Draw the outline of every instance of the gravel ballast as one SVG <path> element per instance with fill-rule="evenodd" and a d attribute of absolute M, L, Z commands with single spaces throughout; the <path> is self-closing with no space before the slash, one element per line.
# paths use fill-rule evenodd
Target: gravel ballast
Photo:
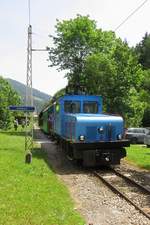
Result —
<path fill-rule="evenodd" d="M 41 130 L 35 129 L 35 137 L 37 142 L 41 143 L 41 147 L 47 154 L 48 160 L 46 161 L 50 167 L 55 171 L 58 176 L 65 184 L 68 188 L 70 192 L 71 196 L 75 203 L 75 210 L 78 210 L 85 219 L 87 225 L 89 224 L 96 225 L 146 225 L 150 225 L 150 220 L 140 213 L 131 205 L 108 189 L 101 181 L 92 174 L 91 170 L 85 169 L 80 166 L 78 166 L 73 162 L 68 160 L 61 149 L 55 143 L 48 140 L 40 131 Z"/>

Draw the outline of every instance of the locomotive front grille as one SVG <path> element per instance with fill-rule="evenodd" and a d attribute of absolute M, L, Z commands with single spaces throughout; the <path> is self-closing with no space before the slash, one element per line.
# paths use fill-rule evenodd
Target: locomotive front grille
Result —
<path fill-rule="evenodd" d="M 97 134 L 97 127 L 95 126 L 91 127 L 87 127 L 86 132 L 87 136 L 87 140 L 89 141 L 93 141 L 96 140 Z"/>
<path fill-rule="evenodd" d="M 106 137 L 108 141 L 111 141 L 116 139 L 115 136 L 116 131 L 115 127 L 110 124 L 109 123 L 106 127 Z"/>
<path fill-rule="evenodd" d="M 86 140 L 91 142 L 98 141 L 112 141 L 116 140 L 116 130 L 115 126 L 110 125 L 112 124 L 108 124 L 102 127 L 104 128 L 104 129 L 102 133 L 99 132 L 99 127 L 95 126 L 89 127 L 86 128 Z"/>

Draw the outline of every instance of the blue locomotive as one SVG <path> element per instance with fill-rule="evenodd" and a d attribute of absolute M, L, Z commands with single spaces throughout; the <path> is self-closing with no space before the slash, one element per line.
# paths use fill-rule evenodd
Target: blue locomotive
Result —
<path fill-rule="evenodd" d="M 123 118 L 119 116 L 109 115 L 102 112 L 102 96 L 78 95 L 66 95 L 61 97 L 55 101 L 49 106 L 42 111 L 39 116 L 39 123 L 41 128 L 44 132 L 49 133 L 52 137 L 56 139 L 64 150 L 69 158 L 78 160 L 83 162 L 84 166 L 114 165 L 120 163 L 120 159 L 126 156 L 126 152 L 124 148 L 125 147 L 129 146 L 129 142 L 123 138 L 124 136 L 124 123 Z"/>

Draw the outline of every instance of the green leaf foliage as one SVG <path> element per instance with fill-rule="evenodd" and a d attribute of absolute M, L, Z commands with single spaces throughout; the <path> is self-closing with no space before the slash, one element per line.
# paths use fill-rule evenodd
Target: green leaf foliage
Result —
<path fill-rule="evenodd" d="M 96 39 L 95 35 L 96 23 L 95 21 L 91 20 L 86 16 L 81 17 L 83 16 L 78 15 L 74 20 L 67 20 L 62 22 L 58 21 L 57 20 L 56 28 L 57 36 L 55 37 L 53 36 L 54 47 L 50 48 L 49 54 L 49 58 L 51 63 L 50 65 L 53 66 L 57 66 L 62 70 L 69 70 L 68 79 L 69 77 L 70 72 L 75 74 L 77 75 L 81 73 L 82 73 L 82 67 L 84 64 L 85 57 L 92 51 L 93 39 Z"/>
<path fill-rule="evenodd" d="M 20 103 L 20 97 L 17 93 L 10 85 L 7 81 L 0 76 L 0 129 L 5 129 L 9 128 L 10 125 L 13 119 L 14 119 L 15 113 L 14 113 L 9 110 L 9 106 L 12 105 L 19 105 Z"/>
<path fill-rule="evenodd" d="M 142 92 L 136 92 L 138 91 L 134 88 L 131 88 L 130 91 L 129 99 L 128 101 L 128 105 L 125 116 L 126 120 L 126 125 L 128 126 L 137 127 L 141 125 L 142 124 L 142 120 L 144 113 L 144 111 L 146 107 L 146 105 L 144 101 L 141 101 L 142 97 Z"/>
<path fill-rule="evenodd" d="M 104 99 L 104 107 L 107 112 L 118 113 L 125 117 L 127 120 L 127 124 L 131 126 L 135 124 L 140 125 L 142 119 L 143 107 L 146 107 L 144 103 L 141 104 L 142 95 L 140 90 L 144 77 L 143 70 L 138 62 L 138 58 L 133 49 L 129 48 L 127 42 L 123 42 L 120 38 L 116 38 L 115 33 L 111 31 L 102 31 L 101 29 L 97 28 L 96 21 L 90 19 L 89 16 L 85 16 L 77 15 L 76 19 L 65 20 L 61 22 L 57 20 L 56 29 L 56 36 L 52 36 L 54 46 L 50 48 L 49 54 L 50 66 L 56 66 L 61 70 L 66 70 L 66 76 L 69 82 L 69 85 L 84 86 L 85 90 L 89 94 L 93 94 L 102 95 Z M 135 108 L 139 105 L 141 105 L 142 110 L 140 111 Z M 134 91 L 134 97 L 132 96 Z"/>
<path fill-rule="evenodd" d="M 105 110 L 108 112 L 120 114 L 125 117 L 128 121 L 129 126 L 134 124 L 139 125 L 142 117 L 143 110 L 139 111 L 138 120 L 137 119 L 137 110 L 133 110 L 134 106 L 141 104 L 141 107 L 145 107 L 145 105 L 141 103 L 141 95 L 138 94 L 143 77 L 143 72 L 134 57 L 130 48 L 124 43 L 119 43 L 111 54 L 101 53 L 92 54 L 88 57 L 85 65 L 86 83 L 87 90 L 92 94 L 101 94 L 104 100 Z M 134 94 L 135 98 L 133 98 L 132 90 L 134 86 Z M 130 116 L 130 120 L 129 118 L 128 114 Z"/>
<path fill-rule="evenodd" d="M 142 119 L 143 126 L 148 127 L 150 127 L 150 69 L 148 69 L 144 71 L 144 79 L 141 87 L 143 90 L 142 89 L 143 94 L 142 96 L 144 103 L 145 101 L 146 107 L 144 112 L 143 121 Z"/>
<path fill-rule="evenodd" d="M 145 34 L 145 35 L 140 43 L 136 45 L 135 50 L 139 57 L 139 61 L 144 68 L 145 69 L 150 69 L 150 34 L 146 33 Z"/>
<path fill-rule="evenodd" d="M 143 102 L 144 100 L 147 106 L 144 112 L 143 122 L 143 126 L 150 126 L 150 91 L 150 34 L 146 33 L 145 34 L 142 40 L 139 44 L 136 45 L 135 50 L 135 51 L 138 56 L 139 63 L 140 63 L 145 70 L 144 73 L 144 79 L 142 84 L 141 87 L 143 89 L 143 93 L 144 93 L 142 97 L 143 97 Z"/>

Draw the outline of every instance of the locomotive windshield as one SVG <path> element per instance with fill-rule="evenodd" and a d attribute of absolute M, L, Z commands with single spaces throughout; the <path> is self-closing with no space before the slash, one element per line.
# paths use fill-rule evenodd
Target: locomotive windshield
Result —
<path fill-rule="evenodd" d="M 64 111 L 67 113 L 80 113 L 81 109 L 80 111 L 80 101 L 65 101 L 64 104 Z"/>
<path fill-rule="evenodd" d="M 95 114 L 98 113 L 98 103 L 96 102 L 87 102 L 87 101 L 83 103 L 83 112 L 86 113 L 91 113 Z"/>

